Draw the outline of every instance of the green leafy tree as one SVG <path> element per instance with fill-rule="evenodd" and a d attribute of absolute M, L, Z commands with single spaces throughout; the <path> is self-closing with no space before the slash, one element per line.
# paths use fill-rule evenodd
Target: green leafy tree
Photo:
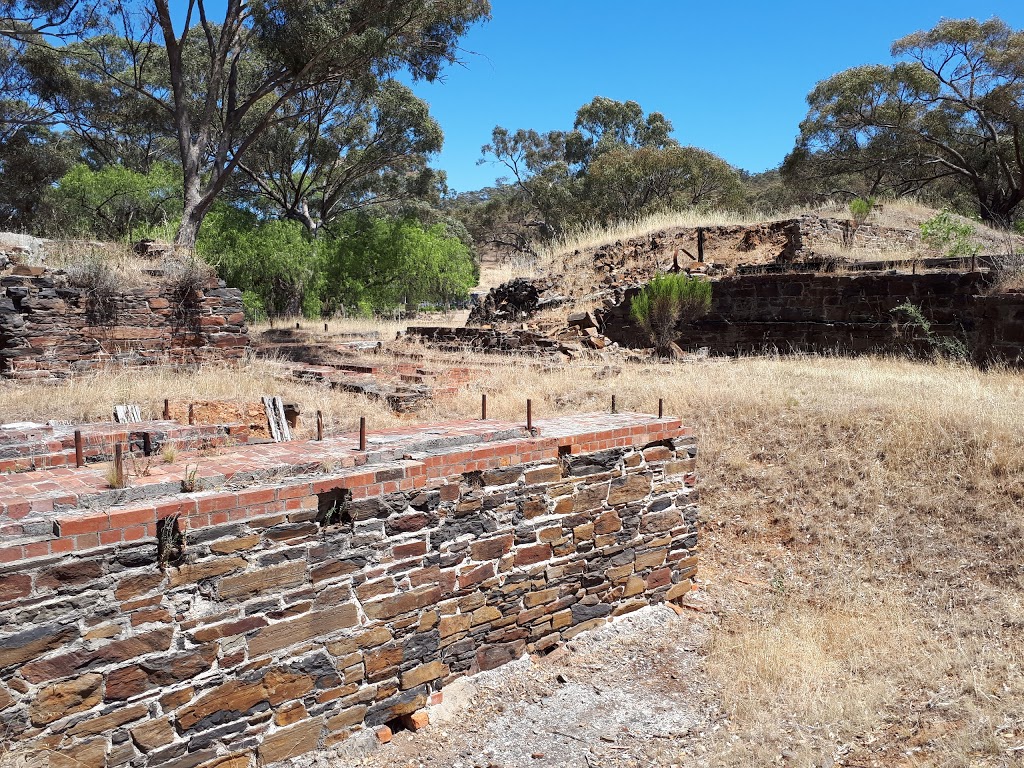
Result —
<path fill-rule="evenodd" d="M 711 308 L 712 283 L 682 274 L 663 274 L 655 277 L 633 298 L 630 307 L 631 315 L 647 333 L 659 354 L 663 356 L 668 355 L 672 343 L 677 336 L 679 325 L 690 323 L 706 314 Z"/>
<path fill-rule="evenodd" d="M 732 208 L 743 204 L 743 192 L 739 174 L 723 160 L 704 150 L 692 147 L 636 148 L 621 146 L 602 153 L 592 163 L 586 176 L 587 196 L 597 217 L 605 224 L 662 210 L 695 208 L 706 209 Z"/>
<path fill-rule="evenodd" d="M 252 213 L 219 203 L 209 215 L 208 225 L 202 231 L 196 249 L 230 285 L 242 290 L 249 308 L 273 315 L 319 314 L 324 283 L 322 260 L 316 244 L 312 242 L 306 230 L 298 221 L 260 220 Z"/>
<path fill-rule="evenodd" d="M 443 132 L 429 113 L 429 107 L 406 86 L 392 80 L 381 84 L 372 79 L 360 95 L 349 82 L 301 94 L 283 108 L 291 117 L 266 132 L 252 147 L 240 168 L 239 191 L 242 196 L 266 204 L 274 214 L 300 222 L 313 234 L 348 211 L 391 204 L 411 198 L 432 196 L 444 178 L 427 166 L 429 157 L 442 149 Z"/>
<path fill-rule="evenodd" d="M 203 220 L 258 140 L 276 125 L 297 117 L 287 109 L 299 96 L 333 83 L 380 79 L 404 69 L 417 79 L 436 80 L 443 67 L 457 59 L 458 41 L 471 24 L 489 15 L 488 0 L 350 0 L 328 3 L 317 0 L 229 0 L 215 5 L 204 0 L 188 0 L 172 9 L 169 0 L 0 0 L 0 33 L 26 55 L 37 52 L 76 60 L 68 69 L 110 91 L 120 90 L 153 104 L 166 119 L 177 148 L 183 188 L 182 217 L 176 240 L 180 245 L 192 247 Z M 54 97 L 47 106 L 63 120 L 62 102 Z M 151 70 L 160 75 L 136 80 L 124 74 Z M 117 40 L 118 56 L 106 55 L 111 40 Z"/>
<path fill-rule="evenodd" d="M 971 19 L 945 19 L 930 30 L 916 32 L 893 43 L 892 54 L 901 59 L 891 66 L 877 65 L 854 67 L 820 83 L 808 97 L 810 108 L 795 151 L 786 162 L 792 174 L 812 163 L 818 166 L 820 175 L 843 175 L 875 180 L 853 192 L 866 195 L 913 190 L 943 182 L 954 182 L 969 192 L 982 219 L 1008 225 L 1017 206 L 1024 200 L 1024 32 L 1014 30 L 997 18 L 982 22 Z"/>
<path fill-rule="evenodd" d="M 340 306 L 383 308 L 427 302 L 444 304 L 467 297 L 478 276 L 469 248 L 459 240 L 446 234 L 444 225 L 439 223 L 427 229 L 411 220 L 376 218 L 352 215 L 346 218 L 330 239 L 322 243 L 329 306 L 332 311 Z"/>
<path fill-rule="evenodd" d="M 95 170 L 80 162 L 60 179 L 46 197 L 50 230 L 73 236 L 98 237 L 109 240 L 128 240 L 152 229 L 179 220 L 181 213 L 181 197 L 180 176 L 175 167 L 168 163 L 158 163 L 146 174 L 118 165 L 111 165 Z"/>

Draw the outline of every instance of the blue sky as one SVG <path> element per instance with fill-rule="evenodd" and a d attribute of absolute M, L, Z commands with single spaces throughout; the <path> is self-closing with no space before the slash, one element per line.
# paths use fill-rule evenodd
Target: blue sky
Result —
<path fill-rule="evenodd" d="M 646 111 L 660 111 L 674 123 L 676 140 L 709 149 L 736 166 L 756 172 L 778 165 L 791 147 L 806 109 L 805 97 L 818 81 L 857 64 L 890 62 L 890 43 L 908 33 L 933 26 L 943 17 L 1000 17 L 1016 29 L 1024 28 L 1024 1 L 856 0 L 849 2 L 694 2 L 682 0 L 492 0 L 492 21 L 474 28 L 463 40 L 465 66 L 447 69 L 443 82 L 414 86 L 446 133 L 445 149 L 433 164 L 447 171 L 451 189 L 471 191 L 492 184 L 501 169 L 475 163 L 495 124 L 509 128 L 570 129 L 577 109 L 597 95 L 639 102 Z"/>

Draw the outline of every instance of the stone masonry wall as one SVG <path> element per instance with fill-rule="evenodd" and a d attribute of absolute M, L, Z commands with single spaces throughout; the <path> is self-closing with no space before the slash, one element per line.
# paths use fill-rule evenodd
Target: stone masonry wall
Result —
<path fill-rule="evenodd" d="M 988 295 L 987 275 L 979 272 L 958 273 L 898 274 L 828 274 L 794 273 L 730 277 L 714 282 L 710 314 L 680 332 L 679 344 L 685 348 L 708 347 L 712 352 L 728 354 L 758 352 L 768 349 L 829 352 L 880 353 L 930 352 L 928 342 L 901 324 L 906 318 L 891 311 L 907 301 L 921 308 L 936 335 L 953 336 L 965 342 L 978 362 L 1001 361 L 1018 365 L 1024 358 L 1024 293 Z M 627 291 L 625 301 L 600 315 L 606 336 L 629 346 L 645 346 L 649 342 L 629 315 L 629 303 L 639 289 Z"/>
<path fill-rule="evenodd" d="M 0 737 L 14 758 L 55 767 L 150 766 L 229 768 L 272 764 L 335 744 L 359 728 L 392 722 L 423 707 L 454 678 L 499 666 L 527 652 L 543 652 L 608 618 L 654 602 L 680 598 L 691 589 L 696 568 L 695 441 L 679 421 L 631 414 L 606 414 L 539 421 L 534 435 L 513 424 L 475 422 L 376 436 L 368 453 L 355 453 L 351 436 L 317 443 L 246 446 L 223 456 L 210 490 L 170 493 L 166 478 L 149 482 L 147 492 L 97 500 L 86 491 L 96 469 L 59 469 L 9 476 L 18 486 L 0 490 L 3 511 L 49 515 L 53 532 L 32 540 L 0 540 Z M 177 525 L 184 535 L 183 551 L 173 534 Z"/>
<path fill-rule="evenodd" d="M 213 359 L 236 359 L 241 357 L 249 342 L 239 290 L 226 288 L 222 281 L 212 280 L 203 289 L 180 296 L 169 295 L 165 287 L 157 285 L 127 289 L 100 302 L 85 289 L 60 284 L 51 272 L 40 275 L 6 275 L 0 278 L 0 377 L 21 379 L 63 377 L 113 361 L 124 364 L 143 365 L 164 362 L 190 363 Z"/>

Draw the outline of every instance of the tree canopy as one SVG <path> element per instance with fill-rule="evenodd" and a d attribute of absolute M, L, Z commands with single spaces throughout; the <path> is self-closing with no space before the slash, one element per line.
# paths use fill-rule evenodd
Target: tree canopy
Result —
<path fill-rule="evenodd" d="M 303 121 L 324 103 L 315 95 L 345 82 L 357 99 L 376 83 L 403 69 L 415 79 L 435 80 L 445 65 L 457 60 L 457 42 L 471 24 L 489 15 L 488 0 L 283 0 L 227 0 L 222 4 L 191 0 L 172 10 L 170 0 L 1 0 L 0 31 L 20 65 L 13 69 L 30 84 L 28 102 L 36 119 L 81 129 L 81 133 L 109 134 L 106 117 L 116 104 L 138 114 L 118 123 L 144 132 L 162 126 L 176 146 L 182 177 L 183 203 L 177 243 L 191 247 L 205 215 L 233 179 L 251 150 L 274 128 Z M 210 13 L 223 7 L 216 20 Z"/>
<path fill-rule="evenodd" d="M 1024 197 L 1024 36 L 1000 20 L 945 19 L 931 30 L 915 32 L 893 43 L 892 54 L 899 59 L 893 65 L 866 65 L 846 70 L 819 84 L 808 97 L 809 113 L 801 125 L 799 143 L 783 167 L 792 181 L 808 175 L 828 184 L 851 185 L 853 194 L 901 194 L 944 183 L 954 183 L 969 192 L 982 219 L 1007 224 Z"/>

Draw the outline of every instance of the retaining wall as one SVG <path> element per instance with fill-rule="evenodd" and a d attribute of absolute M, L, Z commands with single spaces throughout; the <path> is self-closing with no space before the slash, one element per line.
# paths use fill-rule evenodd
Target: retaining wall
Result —
<path fill-rule="evenodd" d="M 509 422 L 468 422 L 371 436 L 368 452 L 357 452 L 353 435 L 312 443 L 247 446 L 203 460 L 202 470 L 190 474 L 189 459 L 134 479 L 127 490 L 106 488 L 97 468 L 55 469 L 0 477 L 0 517 L 49 521 L 46 533 L 0 536 L 0 729 L 15 759 L 79 768 L 126 765 L 225 768 L 271 764 L 335 744 L 360 728 L 392 722 L 422 709 L 452 679 L 503 664 L 527 652 L 541 652 L 615 615 L 689 592 L 696 569 L 695 444 L 691 432 L 675 420 L 632 414 L 605 414 L 539 421 L 533 434 Z M 183 483 L 204 483 L 207 490 L 182 492 Z"/>
<path fill-rule="evenodd" d="M 964 342 L 978 362 L 1001 361 L 1018 365 L 1024 358 L 1024 293 L 988 295 L 988 275 L 980 272 L 901 274 L 852 274 L 846 275 L 798 273 L 736 276 L 714 282 L 710 314 L 681 331 L 678 343 L 685 348 L 707 347 L 714 353 L 730 354 L 776 350 L 857 353 L 929 353 L 932 349 L 921 333 L 907 327 L 905 315 L 892 313 L 898 305 L 908 302 L 921 308 L 936 335 L 957 338 Z M 629 346 L 648 346 L 648 339 L 629 316 L 629 303 L 639 289 L 629 290 L 623 303 L 606 311 L 601 317 L 607 337 Z"/>
<path fill-rule="evenodd" d="M 0 278 L 0 378 L 60 378 L 111 362 L 132 365 L 163 363 L 195 363 L 209 359 L 241 359 L 249 342 L 240 292 L 215 279 L 199 290 L 175 297 L 162 285 L 129 288 L 101 300 L 88 290 L 61 284 L 51 272 L 38 275 L 6 275 Z"/>

